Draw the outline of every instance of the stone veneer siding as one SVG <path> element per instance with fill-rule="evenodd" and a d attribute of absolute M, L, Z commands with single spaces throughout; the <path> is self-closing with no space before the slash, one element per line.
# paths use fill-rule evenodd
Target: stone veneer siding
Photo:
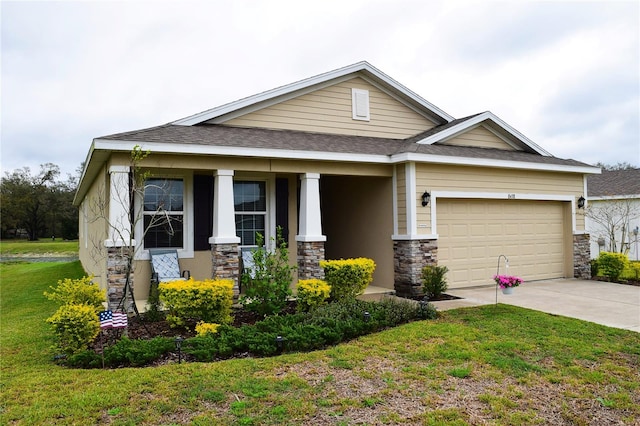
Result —
<path fill-rule="evenodd" d="M 422 268 L 427 265 L 437 265 L 437 240 L 398 240 L 394 242 L 394 287 L 397 295 L 403 297 L 418 297 L 423 296 L 421 274 Z"/>
<path fill-rule="evenodd" d="M 211 248 L 212 266 L 212 277 L 217 278 L 234 279 L 233 290 L 234 298 L 238 298 L 240 291 L 239 285 L 240 265 L 240 257 L 238 245 L 233 243 L 231 244 L 212 244 Z"/>
<path fill-rule="evenodd" d="M 133 302 L 130 297 L 130 293 L 125 294 L 125 287 L 127 275 L 127 266 L 129 257 L 133 254 L 133 247 L 107 247 L 107 292 L 108 308 L 113 311 L 124 308 L 124 312 L 133 312 Z M 132 290 L 134 285 L 133 264 L 129 276 L 129 284 Z M 122 305 L 123 298 L 125 299 Z"/>
<path fill-rule="evenodd" d="M 320 279 L 324 279 L 324 272 L 320 265 L 320 261 L 325 260 L 325 253 L 324 242 L 307 242 L 297 241 L 298 279 L 309 279 L 313 278 Z"/>
<path fill-rule="evenodd" d="M 590 234 L 575 234 L 573 237 L 573 253 L 574 275 L 575 278 L 586 279 L 591 279 L 590 254 Z"/>

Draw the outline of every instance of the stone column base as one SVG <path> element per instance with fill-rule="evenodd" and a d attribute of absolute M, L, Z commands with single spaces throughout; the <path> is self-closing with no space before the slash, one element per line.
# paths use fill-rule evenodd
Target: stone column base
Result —
<path fill-rule="evenodd" d="M 127 276 L 127 266 L 129 258 L 133 255 L 133 247 L 107 247 L 107 297 L 108 309 L 113 310 L 120 308 L 124 308 L 124 312 L 128 313 L 133 312 L 133 300 L 131 300 L 130 293 L 125 294 L 125 288 Z M 129 283 L 132 293 L 134 283 L 133 264 L 129 276 Z"/>
<path fill-rule="evenodd" d="M 233 243 L 229 244 L 211 244 L 212 270 L 212 278 L 218 278 L 233 279 L 234 283 L 233 288 L 234 299 L 238 297 L 240 292 L 239 283 L 240 269 L 238 244 Z"/>
<path fill-rule="evenodd" d="M 319 279 L 324 279 L 324 272 L 320 265 L 320 261 L 325 259 L 324 241 L 319 241 L 307 242 L 297 241 L 298 279 L 310 279 L 314 278 Z"/>
<path fill-rule="evenodd" d="M 395 240 L 394 245 L 394 288 L 398 296 L 411 298 L 424 296 L 421 276 L 422 268 L 427 265 L 437 265 L 437 240 Z"/>
<path fill-rule="evenodd" d="M 573 237 L 573 253 L 574 277 L 582 279 L 591 279 L 590 252 L 590 234 L 575 234 Z"/>

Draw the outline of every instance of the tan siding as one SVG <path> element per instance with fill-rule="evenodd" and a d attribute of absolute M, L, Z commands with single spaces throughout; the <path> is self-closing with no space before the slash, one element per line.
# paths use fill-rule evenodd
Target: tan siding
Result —
<path fill-rule="evenodd" d="M 349 163 L 345 162 L 321 161 L 255 159 L 234 157 L 210 156 L 168 155 L 159 154 L 150 156 L 142 163 L 143 167 L 161 171 L 164 166 L 173 169 L 195 170 L 203 172 L 208 170 L 227 169 L 238 171 L 287 173 L 301 173 L 312 172 L 324 174 L 337 174 L 371 176 L 392 176 L 392 166 L 381 164 Z"/>
<path fill-rule="evenodd" d="M 81 229 L 84 229 L 83 221 L 87 221 L 86 230 L 86 234 L 79 242 L 79 259 L 85 271 L 90 275 L 94 275 L 94 282 L 97 282 L 102 289 L 106 288 L 106 274 L 107 254 L 104 246 L 104 242 L 107 238 L 107 222 L 105 216 L 106 209 L 105 202 L 107 191 L 107 168 L 103 167 L 96 177 L 84 198 L 82 207 L 79 212 Z M 83 216 L 83 210 L 86 211 L 86 220 Z"/>
<path fill-rule="evenodd" d="M 360 78 L 355 78 L 350 80 L 297 97 L 227 121 L 226 125 L 246 127 L 260 127 L 274 129 L 283 129 L 316 132 L 391 138 L 406 138 L 434 127 L 434 123 L 405 105 Z M 370 95 L 370 121 L 352 120 L 351 93 L 352 88 L 368 90 Z"/>
<path fill-rule="evenodd" d="M 443 142 L 440 144 L 462 146 L 469 146 L 487 148 L 492 148 L 506 150 L 517 150 L 481 125 L 464 133 Z"/>
<path fill-rule="evenodd" d="M 417 164 L 416 168 L 417 180 L 417 198 L 426 188 L 430 191 L 494 192 L 505 193 L 570 195 L 578 199 L 583 193 L 583 176 L 579 174 L 572 174 L 566 173 L 507 169 Z M 430 228 L 429 208 L 418 208 L 417 220 L 419 225 L 424 223 Z M 584 229 L 584 220 L 583 215 L 576 215 L 576 229 L 579 231 Z M 425 228 L 420 233 L 430 233 Z"/>
<path fill-rule="evenodd" d="M 322 211 L 322 220 L 323 232 L 327 237 L 325 252 L 327 259 L 365 257 L 373 259 L 376 264 L 372 285 L 392 289 L 394 285 L 394 262 L 392 234 L 393 230 L 392 208 L 391 204 L 392 178 L 333 176 L 321 177 Z"/>

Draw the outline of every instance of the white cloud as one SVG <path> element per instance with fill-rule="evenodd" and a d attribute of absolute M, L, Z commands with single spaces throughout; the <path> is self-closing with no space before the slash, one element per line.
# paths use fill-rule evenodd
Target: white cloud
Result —
<path fill-rule="evenodd" d="M 639 8 L 635 2 L 525 2 L 337 1 L 318 2 L 276 1 L 272 2 L 204 1 L 160 2 L 85 2 L 25 3 L 2 2 L 2 165 L 5 170 L 52 161 L 70 173 L 84 159 L 92 137 L 165 123 L 234 100 L 365 59 L 440 108 L 459 117 L 489 109 L 555 155 L 587 161 L 629 161 L 640 165 L 639 88 L 640 59 Z"/>

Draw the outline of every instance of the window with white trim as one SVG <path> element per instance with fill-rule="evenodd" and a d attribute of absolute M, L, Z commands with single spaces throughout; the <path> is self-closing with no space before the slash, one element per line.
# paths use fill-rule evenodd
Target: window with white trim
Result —
<path fill-rule="evenodd" d="M 259 233 L 266 237 L 267 207 L 266 181 L 234 181 L 234 202 L 236 235 L 241 239 L 240 246 L 256 246 L 256 233 Z"/>
<path fill-rule="evenodd" d="M 144 248 L 184 248 L 184 200 L 185 196 L 184 187 L 184 180 L 180 178 L 153 178 L 145 180 L 143 204 Z"/>

